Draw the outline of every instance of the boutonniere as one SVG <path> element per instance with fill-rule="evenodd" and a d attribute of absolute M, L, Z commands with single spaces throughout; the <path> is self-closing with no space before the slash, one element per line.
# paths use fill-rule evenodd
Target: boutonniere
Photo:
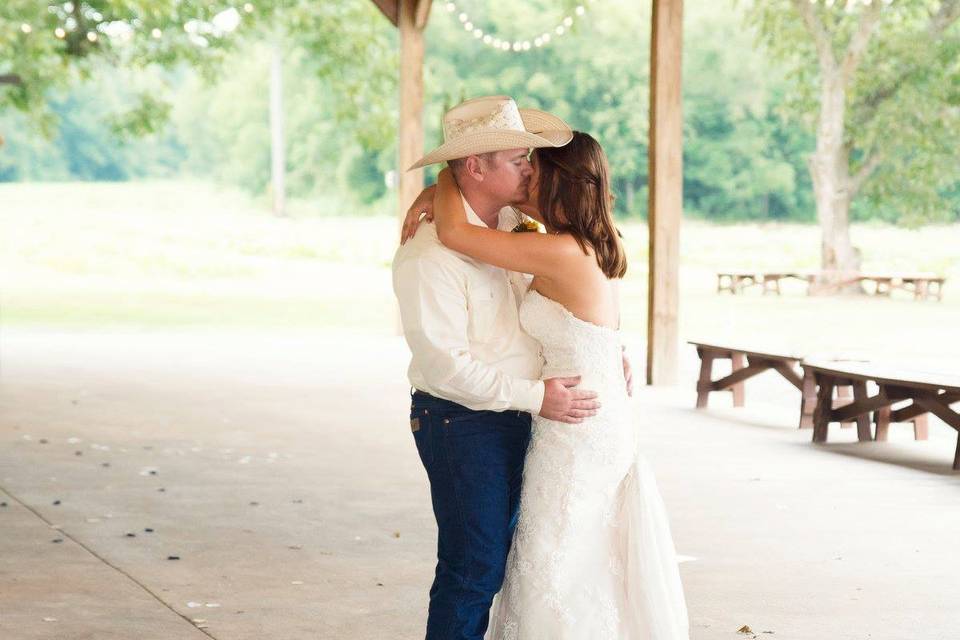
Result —
<path fill-rule="evenodd" d="M 521 222 L 515 226 L 512 230 L 512 232 L 539 232 L 540 230 L 539 224 L 536 222 L 531 220 L 527 220 Z"/>
<path fill-rule="evenodd" d="M 518 222 L 512 230 L 512 232 L 540 232 L 541 228 L 539 223 L 531 219 L 527 218 L 515 210 L 518 217 Z"/>

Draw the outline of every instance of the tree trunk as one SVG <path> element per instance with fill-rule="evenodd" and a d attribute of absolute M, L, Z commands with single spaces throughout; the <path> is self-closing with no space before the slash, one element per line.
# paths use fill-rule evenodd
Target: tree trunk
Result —
<path fill-rule="evenodd" d="M 271 155 L 271 179 L 273 202 L 273 211 L 275 215 L 282 217 L 286 216 L 286 192 L 285 185 L 286 165 L 283 101 L 283 50 L 279 37 L 272 43 L 271 50 L 270 81 L 270 103 Z"/>
<path fill-rule="evenodd" d="M 849 152 L 844 142 L 845 88 L 839 71 L 822 74 L 820 114 L 817 131 L 817 147 L 809 162 L 809 167 L 813 183 L 817 214 L 821 229 L 821 276 L 813 290 L 821 293 L 838 291 L 855 292 L 860 290 L 859 285 L 848 283 L 860 268 L 859 257 L 851 242 L 849 223 L 849 213 L 851 198 L 851 180 L 849 172 Z"/>

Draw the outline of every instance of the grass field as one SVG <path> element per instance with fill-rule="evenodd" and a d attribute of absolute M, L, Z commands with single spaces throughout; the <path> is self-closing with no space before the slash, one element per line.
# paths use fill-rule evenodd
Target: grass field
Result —
<path fill-rule="evenodd" d="M 226 327 L 301 330 L 332 328 L 393 333 L 396 323 L 389 267 L 395 246 L 397 225 L 392 217 L 305 216 L 277 219 L 242 194 L 201 183 L 165 182 L 112 184 L 0 184 L 0 270 L 0 324 L 6 327 L 90 329 L 213 329 Z M 814 268 L 818 265 L 819 233 L 815 226 L 772 224 L 715 225 L 686 220 L 681 235 L 681 337 L 728 339 L 822 351 L 867 352 L 902 357 L 960 360 L 960 225 L 908 229 L 861 224 L 852 231 L 867 269 L 941 272 L 948 277 L 944 302 L 915 302 L 903 293 L 891 299 L 806 297 L 800 284 L 786 287 L 783 296 L 715 294 L 715 273 L 718 268 Z M 631 260 L 623 299 L 624 329 L 637 335 L 645 332 L 647 233 L 642 220 L 622 224 Z"/>

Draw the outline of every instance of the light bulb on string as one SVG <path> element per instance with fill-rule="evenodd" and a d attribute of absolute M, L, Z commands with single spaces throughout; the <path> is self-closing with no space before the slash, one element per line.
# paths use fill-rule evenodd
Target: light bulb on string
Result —
<path fill-rule="evenodd" d="M 22 23 L 20 27 L 20 30 L 25 34 L 30 34 L 32 31 L 32 26 L 26 23 Z"/>
<path fill-rule="evenodd" d="M 597 0 L 581 0 L 581 4 L 574 6 L 571 14 L 564 16 L 552 29 L 548 29 L 535 37 L 504 40 L 484 32 L 458 4 L 452 0 L 449 0 L 443 4 L 447 12 L 456 15 L 464 30 L 485 45 L 501 51 L 526 52 L 535 47 L 539 48 L 551 43 L 551 32 L 557 36 L 562 36 L 572 29 L 575 19 L 583 17 L 587 11 L 587 5 L 592 5 Z M 845 0 L 852 2 L 856 0 Z"/>
<path fill-rule="evenodd" d="M 64 39 L 66 36 L 66 31 L 61 27 L 57 27 L 54 32 L 55 36 L 59 39 Z"/>

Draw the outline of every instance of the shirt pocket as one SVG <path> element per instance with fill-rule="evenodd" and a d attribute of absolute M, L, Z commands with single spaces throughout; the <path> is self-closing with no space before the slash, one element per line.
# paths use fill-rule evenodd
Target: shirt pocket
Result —
<path fill-rule="evenodd" d="M 494 335 L 497 315 L 499 311 L 500 299 L 495 286 L 490 282 L 471 279 L 468 283 L 467 299 L 468 317 L 468 339 L 472 342 L 488 342 Z"/>

